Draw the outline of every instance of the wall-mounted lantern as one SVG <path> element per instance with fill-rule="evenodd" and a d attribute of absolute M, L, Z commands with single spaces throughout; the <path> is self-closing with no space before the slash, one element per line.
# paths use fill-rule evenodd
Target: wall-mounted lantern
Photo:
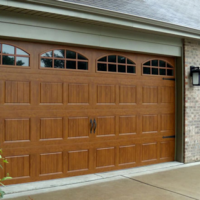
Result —
<path fill-rule="evenodd" d="M 192 84 L 195 86 L 200 86 L 200 71 L 199 67 L 190 66 L 190 75 L 192 78 Z"/>

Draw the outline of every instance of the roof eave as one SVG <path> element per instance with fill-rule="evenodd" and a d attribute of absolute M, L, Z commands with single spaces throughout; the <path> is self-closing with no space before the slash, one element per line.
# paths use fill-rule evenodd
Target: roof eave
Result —
<path fill-rule="evenodd" d="M 18 6 L 18 7 L 22 6 L 22 8 L 26 9 L 35 10 L 39 9 L 40 12 L 52 12 L 54 15 L 57 11 L 57 14 L 64 15 L 71 17 L 79 18 L 85 20 L 97 21 L 98 22 L 122 26 L 125 26 L 142 30 L 149 31 L 171 35 L 175 35 L 181 37 L 187 37 L 191 38 L 200 39 L 200 30 L 190 28 L 164 22 L 146 18 L 116 12 L 88 6 L 78 4 L 74 3 L 66 2 L 63 0 L 22 0 L 18 1 L 6 0 L 1 0 L 0 5 L 3 5 L 13 7 Z M 30 7 L 29 3 L 34 3 L 35 6 Z M 63 12 L 59 12 L 59 9 L 63 9 Z M 40 9 L 36 6 L 40 6 Z"/>

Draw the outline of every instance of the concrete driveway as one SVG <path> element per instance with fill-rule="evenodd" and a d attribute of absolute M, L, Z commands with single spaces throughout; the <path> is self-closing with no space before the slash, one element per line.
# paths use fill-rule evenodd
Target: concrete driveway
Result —
<path fill-rule="evenodd" d="M 139 176 L 134 174 L 125 173 L 121 175 L 113 176 L 97 180 L 90 182 L 86 182 L 83 184 L 76 184 L 69 186 L 65 187 L 65 189 L 61 188 L 56 191 L 49 190 L 39 194 L 32 194 L 21 197 L 11 198 L 7 198 L 5 199 L 20 200 L 60 200 L 64 199 L 69 200 L 144 200 L 177 200 L 181 200 L 200 199 L 200 164 L 194 166 L 192 165 L 182 165 L 176 169 L 172 169 L 163 171 Z"/>

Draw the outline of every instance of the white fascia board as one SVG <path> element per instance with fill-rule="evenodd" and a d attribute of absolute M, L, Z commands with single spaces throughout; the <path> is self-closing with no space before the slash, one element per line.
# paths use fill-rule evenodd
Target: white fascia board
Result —
<path fill-rule="evenodd" d="M 177 36 L 180 37 L 186 37 L 191 38 L 200 39 L 200 30 L 190 28 L 158 21 L 151 19 L 144 18 L 116 12 L 87 6 L 66 2 L 62 0 L 25 0 L 21 1 L 5 0 L 1 0 L 0 5 L 2 5 L 16 8 L 25 9 L 32 11 L 37 11 L 46 13 L 50 13 L 68 17 L 72 17 L 77 18 L 84 20 L 88 20 L 93 21 L 120 26 L 148 31 L 152 31 L 154 32 Z"/>

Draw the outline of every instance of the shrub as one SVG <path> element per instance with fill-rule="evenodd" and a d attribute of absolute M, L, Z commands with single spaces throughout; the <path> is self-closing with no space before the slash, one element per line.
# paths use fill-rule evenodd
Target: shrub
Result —
<path fill-rule="evenodd" d="M 2 163 L 8 164 L 8 161 L 3 157 L 2 156 L 2 149 L 0 149 L 0 158 L 1 164 L 0 162 L 0 167 L 3 171 L 3 168 Z M 2 182 L 9 179 L 12 179 L 12 177 L 10 177 L 8 173 L 7 173 L 6 177 L 1 178 L 0 181 L 0 185 L 4 186 L 4 184 Z M 0 198 L 4 198 L 3 197 L 5 193 L 0 187 Z"/>

